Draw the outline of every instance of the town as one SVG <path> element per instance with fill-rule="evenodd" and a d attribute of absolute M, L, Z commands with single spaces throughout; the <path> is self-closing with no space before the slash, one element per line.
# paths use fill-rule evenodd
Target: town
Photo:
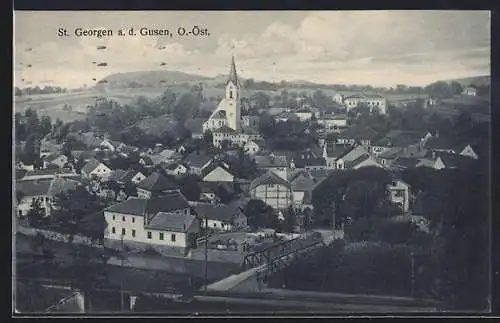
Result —
<path fill-rule="evenodd" d="M 341 91 L 329 96 L 320 89 L 301 91 L 283 87 L 274 97 L 259 89 L 249 96 L 248 89 L 258 87 L 257 82 L 241 81 L 236 60 L 232 56 L 222 98 L 207 98 L 200 83 L 179 96 L 167 88 L 158 99 L 140 99 L 134 107 L 99 97 L 81 120 L 66 122 L 40 117 L 34 108 L 15 115 L 15 239 L 18 312 L 48 311 L 62 306 L 76 290 L 81 300 L 81 312 L 196 311 L 186 309 L 202 295 L 252 294 L 260 291 L 306 303 L 325 298 L 346 302 L 342 295 L 358 295 L 357 304 L 383 304 L 405 310 L 417 307 L 447 310 L 481 307 L 487 271 L 488 212 L 489 158 L 489 121 L 484 109 L 489 106 L 489 86 L 440 81 L 418 89 L 397 86 L 401 98 L 389 100 L 386 92 Z M 49 285 L 68 286 L 70 296 L 33 296 Z"/>

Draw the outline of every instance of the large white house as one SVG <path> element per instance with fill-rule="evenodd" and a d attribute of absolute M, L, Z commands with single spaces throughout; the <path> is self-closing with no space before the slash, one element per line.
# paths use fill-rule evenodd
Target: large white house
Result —
<path fill-rule="evenodd" d="M 149 199 L 131 198 L 123 202 L 112 205 L 104 210 L 104 214 L 107 224 L 107 228 L 105 232 L 105 239 L 117 241 L 123 240 L 124 243 L 137 243 L 148 244 L 154 247 L 176 247 L 185 249 L 189 244 L 189 234 L 194 234 L 199 232 L 199 223 L 195 216 L 191 213 L 190 206 L 185 198 L 181 193 L 174 191 L 164 196 Z"/>
<path fill-rule="evenodd" d="M 401 208 L 404 213 L 408 212 L 410 204 L 410 198 L 409 185 L 401 180 L 395 179 L 386 187 L 388 188 L 390 201 L 394 203 Z"/>
<path fill-rule="evenodd" d="M 82 175 L 88 179 L 90 179 L 93 177 L 97 177 L 98 179 L 106 181 L 111 174 L 112 170 L 106 166 L 106 165 L 99 161 L 93 158 L 92 158 L 85 164 L 81 171 Z"/>
<path fill-rule="evenodd" d="M 370 109 L 370 113 L 374 109 L 378 110 L 380 114 L 385 114 L 387 111 L 387 99 L 381 95 L 373 94 L 367 95 L 355 95 L 349 96 L 344 98 L 343 102 L 348 111 L 353 108 L 356 108 L 362 105 L 366 105 Z"/>
<path fill-rule="evenodd" d="M 242 212 L 240 208 L 232 205 L 201 203 L 197 203 L 194 208 L 199 220 L 202 224 L 201 227 L 205 227 L 206 224 L 210 230 L 227 231 L 246 228 L 247 224 L 247 218 Z"/>

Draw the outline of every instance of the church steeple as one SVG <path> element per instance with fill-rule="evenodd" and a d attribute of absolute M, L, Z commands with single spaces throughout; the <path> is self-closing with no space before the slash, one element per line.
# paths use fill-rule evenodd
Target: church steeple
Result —
<path fill-rule="evenodd" d="M 238 78 L 237 76 L 234 57 L 233 55 L 232 57 L 230 69 L 229 77 L 227 82 L 229 83 L 231 80 L 235 86 L 239 86 Z"/>

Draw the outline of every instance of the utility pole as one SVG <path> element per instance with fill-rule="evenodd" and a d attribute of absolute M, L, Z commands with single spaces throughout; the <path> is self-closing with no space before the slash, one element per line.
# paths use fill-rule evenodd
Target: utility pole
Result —
<path fill-rule="evenodd" d="M 207 293 L 208 271 L 208 218 L 206 215 L 205 218 L 205 256 L 204 277 L 204 290 L 205 296 Z"/>
<path fill-rule="evenodd" d="M 414 266 L 415 268 L 414 259 L 414 254 L 412 250 L 410 253 L 410 273 L 411 285 L 410 294 L 412 298 L 414 295 L 415 274 Z"/>
<path fill-rule="evenodd" d="M 124 304 L 123 285 L 123 273 L 124 255 L 123 236 L 123 234 L 121 234 L 121 265 L 120 286 L 120 290 L 121 308 L 121 312 L 124 312 Z"/>

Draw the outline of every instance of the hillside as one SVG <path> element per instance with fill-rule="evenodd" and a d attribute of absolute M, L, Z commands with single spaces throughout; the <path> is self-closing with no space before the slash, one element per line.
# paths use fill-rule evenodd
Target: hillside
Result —
<path fill-rule="evenodd" d="M 113 88 L 136 87 L 144 86 L 149 87 L 155 87 L 168 84 L 173 84 L 174 82 L 181 83 L 196 83 L 205 81 L 211 78 L 203 76 L 185 73 L 177 71 L 168 71 L 158 70 L 156 71 L 143 71 L 120 73 L 112 74 L 100 80 L 101 84 L 96 85 L 96 87 L 104 86 Z"/>
<path fill-rule="evenodd" d="M 475 85 L 476 86 L 485 86 L 485 85 L 489 86 L 491 83 L 491 77 L 488 75 L 484 75 L 482 76 L 478 76 L 465 78 L 457 79 L 446 80 L 445 82 L 450 83 L 454 81 L 459 83 L 463 86 Z"/>

